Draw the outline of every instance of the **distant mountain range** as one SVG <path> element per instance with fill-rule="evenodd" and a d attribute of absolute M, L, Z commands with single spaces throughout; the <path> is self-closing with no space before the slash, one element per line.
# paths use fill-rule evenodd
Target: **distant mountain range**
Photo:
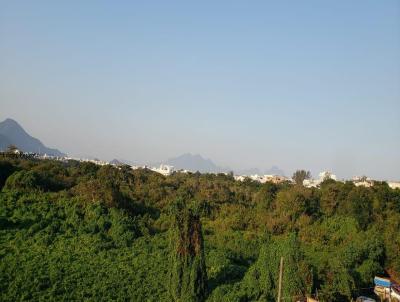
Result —
<path fill-rule="evenodd" d="M 203 158 L 200 154 L 195 154 L 187 153 L 182 155 L 175 158 L 172 158 L 166 161 L 165 164 L 171 165 L 178 169 L 185 169 L 193 172 L 198 171 L 204 173 L 211 173 L 228 172 L 233 170 L 228 167 L 221 167 L 215 164 L 212 160 Z M 269 169 L 261 170 L 256 168 L 250 169 L 236 170 L 234 174 L 247 175 L 252 175 L 256 174 L 261 175 L 267 174 L 278 175 L 284 175 L 284 171 L 275 166 Z"/>
<path fill-rule="evenodd" d="M 14 145 L 24 152 L 31 152 L 51 155 L 56 156 L 65 156 L 65 154 L 58 150 L 46 147 L 40 140 L 31 136 L 13 119 L 7 119 L 0 123 L 0 150 L 6 150 L 9 145 Z M 198 154 L 187 153 L 177 157 L 169 159 L 163 163 L 174 166 L 177 169 L 182 169 L 195 172 L 198 171 L 202 173 L 219 173 L 232 171 L 232 169 L 228 167 L 222 167 L 215 164 L 211 159 L 207 159 Z M 234 170 L 235 174 L 244 175 L 250 175 L 257 174 L 261 175 L 266 174 L 284 175 L 284 172 L 275 166 L 270 169 L 262 170 L 256 168 L 243 170 Z M 124 163 L 132 165 L 140 165 L 127 160 L 115 159 L 110 162 L 116 164 L 120 164 Z M 161 163 L 156 163 L 154 164 L 150 164 L 150 166 L 157 166 Z"/>
<path fill-rule="evenodd" d="M 202 173 L 221 172 L 226 172 L 230 170 L 228 169 L 217 166 L 214 162 L 209 159 L 204 159 L 201 155 L 197 154 L 194 155 L 190 153 L 187 153 L 180 156 L 174 158 L 168 159 L 165 163 L 173 166 L 178 169 L 185 169 L 193 172 L 198 171 Z"/>
<path fill-rule="evenodd" d="M 254 174 L 261 175 L 279 175 L 283 176 L 285 175 L 284 171 L 279 168 L 276 166 L 272 166 L 271 168 L 262 170 L 262 169 L 255 168 L 249 169 L 238 170 L 237 173 L 237 174 L 244 175 L 256 175 Z"/>
<path fill-rule="evenodd" d="M 14 120 L 9 118 L 0 123 L 0 150 L 5 151 L 9 145 L 14 145 L 22 151 L 27 152 L 31 152 L 45 154 L 55 156 L 65 156 L 65 154 L 56 149 L 49 148 L 44 145 L 40 140 L 31 136 Z"/>

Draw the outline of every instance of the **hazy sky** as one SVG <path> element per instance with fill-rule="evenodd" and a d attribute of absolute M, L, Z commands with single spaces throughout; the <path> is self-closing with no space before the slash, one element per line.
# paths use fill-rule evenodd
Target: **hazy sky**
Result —
<path fill-rule="evenodd" d="M 199 153 L 220 165 L 241 168 L 278 166 L 289 175 L 297 168 L 310 169 L 314 175 L 321 170 L 333 170 L 340 178 L 363 174 L 383 179 L 400 179 L 400 1 L 353 1 L 230 1 L 0 1 L 0 119 L 14 118 L 32 135 L 39 138 L 47 145 L 71 154 L 88 154 L 106 159 L 119 158 L 137 161 L 160 161 L 186 152 Z"/>

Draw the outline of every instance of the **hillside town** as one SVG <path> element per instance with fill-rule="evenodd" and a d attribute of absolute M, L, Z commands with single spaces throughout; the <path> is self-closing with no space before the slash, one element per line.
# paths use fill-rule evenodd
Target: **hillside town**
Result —
<path fill-rule="evenodd" d="M 98 159 L 80 158 L 65 156 L 55 156 L 43 154 L 24 152 L 13 146 L 10 150 L 1 152 L 0 154 L 8 154 L 12 153 L 16 156 L 20 156 L 42 160 L 53 160 L 65 162 L 71 161 L 86 162 L 92 163 L 100 166 L 111 165 L 116 167 L 127 166 L 134 170 L 139 169 L 147 169 L 165 176 L 169 176 L 175 173 L 195 173 L 199 171 L 192 171 L 185 169 L 176 169 L 173 165 L 161 164 L 159 166 L 137 165 L 130 165 L 114 160 L 110 162 Z M 377 182 L 385 181 L 391 189 L 400 189 L 400 181 L 382 180 L 378 180 L 365 176 L 355 176 L 351 179 L 338 179 L 336 175 L 329 171 L 323 171 L 318 174 L 318 178 L 308 178 L 303 180 L 303 186 L 310 188 L 318 188 L 325 180 L 331 180 L 344 182 L 351 181 L 355 186 L 372 187 L 376 181 Z M 265 183 L 269 182 L 277 184 L 286 182 L 291 183 L 295 183 L 293 178 L 281 175 L 273 175 L 269 174 L 261 175 L 256 174 L 252 175 L 237 175 L 232 172 L 228 173 L 224 172 L 222 173 L 210 173 L 213 174 L 232 174 L 235 180 L 243 182 L 247 180 L 261 183 Z"/>

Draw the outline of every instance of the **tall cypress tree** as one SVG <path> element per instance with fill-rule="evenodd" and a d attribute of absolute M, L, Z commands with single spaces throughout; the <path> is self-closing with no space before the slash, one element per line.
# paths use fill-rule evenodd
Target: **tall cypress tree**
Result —
<path fill-rule="evenodd" d="M 205 300 L 207 289 L 207 278 L 204 251 L 204 246 L 200 219 L 198 211 L 187 207 L 182 201 L 177 202 L 173 210 L 173 225 L 171 229 L 170 247 L 171 251 L 171 255 L 170 281 L 170 293 L 174 301 L 187 302 L 196 302 Z"/>

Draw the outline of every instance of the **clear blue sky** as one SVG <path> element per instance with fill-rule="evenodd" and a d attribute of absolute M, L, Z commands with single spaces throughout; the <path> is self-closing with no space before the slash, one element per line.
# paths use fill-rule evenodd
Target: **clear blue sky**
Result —
<path fill-rule="evenodd" d="M 186 152 L 199 153 L 233 169 L 256 167 L 264 169 L 276 164 L 289 175 L 297 168 L 310 169 L 314 175 L 321 170 L 330 169 L 342 178 L 362 174 L 385 179 L 400 179 L 400 1 L 354 1 L 292 1 L 63 1 L 0 1 L 0 118 L 13 117 L 29 132 L 47 145 L 72 154 L 88 154 L 107 159 L 120 158 L 138 161 L 160 161 Z"/>

